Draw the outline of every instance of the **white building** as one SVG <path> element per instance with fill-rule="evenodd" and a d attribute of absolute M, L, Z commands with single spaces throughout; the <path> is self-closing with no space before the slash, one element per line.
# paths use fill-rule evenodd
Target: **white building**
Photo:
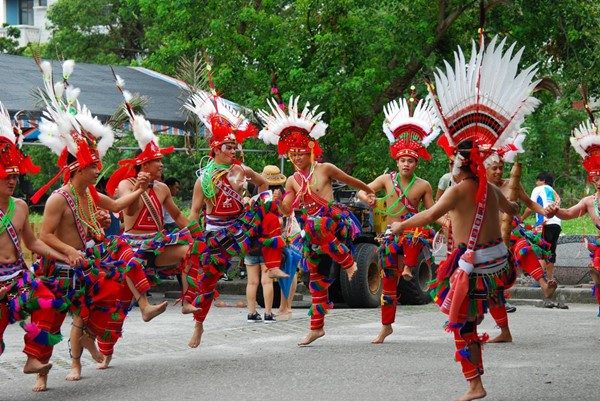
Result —
<path fill-rule="evenodd" d="M 24 46 L 30 42 L 36 43 L 38 42 L 42 43 L 47 42 L 50 36 L 50 32 L 47 28 L 47 24 L 46 13 L 49 6 L 58 0 L 0 0 L 0 32 L 0 36 L 4 36 L 4 29 L 1 25 L 5 23 L 19 28 L 21 32 L 21 36 L 18 40 L 20 46 Z"/>

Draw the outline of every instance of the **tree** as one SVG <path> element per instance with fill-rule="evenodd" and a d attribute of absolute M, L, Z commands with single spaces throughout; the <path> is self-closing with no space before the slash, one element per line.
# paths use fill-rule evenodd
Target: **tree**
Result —
<path fill-rule="evenodd" d="M 181 57 L 192 57 L 199 50 L 205 50 L 211 57 L 216 88 L 227 98 L 251 108 L 264 108 L 270 93 L 271 73 L 277 72 L 279 88 L 285 100 L 294 94 L 313 104 L 320 104 L 329 125 L 328 135 L 324 139 L 326 158 L 367 181 L 387 168 L 396 168 L 387 154 L 387 141 L 381 131 L 382 109 L 385 103 L 405 93 L 410 85 L 416 85 L 420 97 L 426 96 L 423 81 L 443 59 L 452 59 L 457 45 L 470 49 L 470 40 L 477 39 L 477 29 L 484 19 L 487 38 L 499 34 L 526 46 L 522 64 L 538 63 L 540 76 L 546 76 L 560 88 L 560 97 L 540 92 L 543 105 L 525 122 L 530 129 L 523 182 L 530 183 L 537 170 L 549 166 L 539 162 L 541 155 L 560 171 L 570 175 L 580 173 L 579 161 L 568 147 L 568 133 L 585 114 L 571 109 L 571 102 L 579 97 L 577 88 L 582 82 L 588 85 L 592 96 L 600 96 L 600 79 L 598 75 L 600 4 L 583 0 L 563 0 L 558 7 L 552 0 L 386 0 L 382 1 L 356 0 L 204 0 L 116 0 L 60 0 L 49 10 L 54 32 L 50 47 L 59 54 L 85 61 L 137 63 L 174 76 Z M 434 183 L 447 168 L 441 151 L 433 147 L 434 159 L 418 172 Z"/>
<path fill-rule="evenodd" d="M 2 26 L 4 32 L 4 36 L 0 36 L 0 53 L 15 54 L 20 54 L 23 52 L 23 48 L 20 48 L 18 40 L 21 36 L 21 32 L 19 28 L 10 25 L 5 22 Z"/>

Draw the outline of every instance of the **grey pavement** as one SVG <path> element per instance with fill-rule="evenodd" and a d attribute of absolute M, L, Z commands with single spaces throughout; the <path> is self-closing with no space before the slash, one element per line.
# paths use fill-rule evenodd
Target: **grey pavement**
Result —
<path fill-rule="evenodd" d="M 111 368 L 105 371 L 96 370 L 88 356 L 84 356 L 83 380 L 69 383 L 64 380 L 69 364 L 66 340 L 56 347 L 48 392 L 34 395 L 30 389 L 34 378 L 20 373 L 25 359 L 22 353 L 22 330 L 16 325 L 9 327 L 5 335 L 6 351 L 0 358 L 0 400 L 193 400 L 199 399 L 218 400 L 449 400 L 461 394 L 467 389 L 458 364 L 453 361 L 454 347 L 451 335 L 443 331 L 444 316 L 432 305 L 399 308 L 394 333 L 383 346 L 369 344 L 380 328 L 378 309 L 336 309 L 326 318 L 327 335 L 310 347 L 298 348 L 295 343 L 307 332 L 308 320 L 305 309 L 295 309 L 292 320 L 271 325 L 245 323 L 246 309 L 232 307 L 212 308 L 205 325 L 205 333 L 200 348 L 192 350 L 186 347 L 193 325 L 191 317 L 180 315 L 178 308 L 170 306 L 166 313 L 149 323 L 142 323 L 138 309 L 134 309 L 126 322 L 124 338 L 118 343 Z M 489 400 L 597 400 L 597 364 L 600 342 L 600 318 L 596 317 L 597 306 L 573 304 L 569 310 L 544 309 L 521 305 L 517 312 L 509 315 L 514 344 L 487 344 L 484 351 L 486 371 L 484 378 Z M 487 318 L 480 327 L 492 335 L 498 332 L 491 320 Z M 235 305 L 239 297 L 222 296 L 226 304 Z M 62 332 L 68 332 L 68 318 Z"/>

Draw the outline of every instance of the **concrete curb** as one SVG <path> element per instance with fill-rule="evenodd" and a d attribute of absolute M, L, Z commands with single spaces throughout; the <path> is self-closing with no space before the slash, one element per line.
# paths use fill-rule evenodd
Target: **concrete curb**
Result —
<path fill-rule="evenodd" d="M 560 286 L 556 291 L 553 300 L 569 303 L 595 304 L 596 300 L 592 293 L 591 286 L 586 284 L 581 286 L 573 287 Z M 542 301 L 543 297 L 541 289 L 539 288 L 520 286 L 514 286 L 509 291 L 511 297 L 509 302 L 513 303 L 513 301 L 522 300 Z"/>

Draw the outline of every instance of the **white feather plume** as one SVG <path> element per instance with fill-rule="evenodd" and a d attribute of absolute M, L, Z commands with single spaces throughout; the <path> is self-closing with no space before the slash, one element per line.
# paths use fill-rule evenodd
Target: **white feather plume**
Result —
<path fill-rule="evenodd" d="M 16 141 L 16 137 L 14 134 L 12 121 L 8 112 L 2 103 L 0 101 L 0 136 L 7 138 L 13 145 Z"/>
<path fill-rule="evenodd" d="M 51 80 L 52 76 L 52 66 L 50 62 L 48 61 L 41 61 L 40 66 L 44 80 Z"/>
<path fill-rule="evenodd" d="M 570 138 L 570 143 L 579 155 L 583 158 L 585 158 L 589 155 L 587 149 L 594 145 L 600 146 L 600 134 L 597 125 L 589 120 L 583 122 L 573 130 L 572 135 Z"/>
<path fill-rule="evenodd" d="M 439 106 L 435 108 L 440 120 L 450 124 L 474 110 L 474 105 L 481 105 L 485 106 L 501 116 L 498 122 L 500 127 L 495 134 L 499 136 L 494 144 L 489 144 L 495 147 L 505 144 L 506 139 L 512 137 L 519 129 L 526 115 L 530 114 L 539 105 L 539 100 L 530 95 L 539 81 L 532 81 L 536 71 L 535 64 L 519 72 L 518 67 L 524 49 L 514 53 L 515 43 L 504 52 L 506 39 L 498 43 L 498 37 L 494 37 L 487 47 L 477 50 L 473 41 L 471 55 L 468 63 L 460 47 L 455 54 L 454 67 L 445 61 L 445 72 L 438 68 L 434 75 Z M 451 145 L 455 145 L 449 127 L 444 123 L 442 127 L 448 136 Z"/>
<path fill-rule="evenodd" d="M 123 89 L 125 85 L 125 82 L 123 78 L 117 74 L 115 74 L 116 80 L 116 86 L 121 89 Z"/>
<path fill-rule="evenodd" d="M 69 59 L 71 60 L 65 60 L 62 65 L 63 77 L 64 80 L 68 80 L 68 79 L 73 72 L 75 64 L 74 60 Z"/>
<path fill-rule="evenodd" d="M 129 121 L 131 121 L 131 128 L 141 150 L 144 150 L 147 144 L 154 142 L 157 147 L 159 146 L 158 137 L 154 133 L 151 126 L 150 122 L 140 115 L 136 115 L 134 119 Z"/>
<path fill-rule="evenodd" d="M 97 149 L 102 159 L 114 142 L 114 133 L 109 125 L 104 125 L 97 117 L 93 116 L 88 108 L 84 105 L 76 117 L 76 119 L 81 129 L 92 134 L 97 140 Z"/>
<path fill-rule="evenodd" d="M 415 125 L 422 129 L 427 134 L 421 142 L 426 148 L 441 132 L 437 129 L 438 119 L 429 95 L 425 100 L 421 99 L 417 104 L 411 116 L 409 105 L 406 99 L 402 98 L 389 102 L 384 108 L 384 112 L 385 118 L 383 124 L 383 130 L 390 143 L 396 142 L 393 132 L 403 125 Z"/>
<path fill-rule="evenodd" d="M 217 113 L 228 121 L 234 130 L 243 130 L 247 129 L 250 123 L 241 112 L 238 111 L 225 102 L 220 97 L 211 95 L 209 92 L 199 91 L 190 96 L 184 105 L 185 108 L 196 114 L 208 131 L 212 136 L 210 120 L 209 117 L 214 114 Z"/>
<path fill-rule="evenodd" d="M 328 124 L 322 121 L 323 112 L 317 113 L 318 105 L 311 109 L 308 101 L 305 105 L 301 113 L 298 112 L 299 97 L 292 96 L 289 101 L 287 111 L 282 110 L 275 99 L 267 100 L 270 110 L 270 112 L 261 109 L 257 113 L 258 117 L 263 121 L 264 127 L 259 133 L 258 137 L 268 144 L 278 145 L 279 137 L 282 131 L 290 127 L 296 127 L 305 130 L 312 139 L 317 140 L 325 135 Z"/>

